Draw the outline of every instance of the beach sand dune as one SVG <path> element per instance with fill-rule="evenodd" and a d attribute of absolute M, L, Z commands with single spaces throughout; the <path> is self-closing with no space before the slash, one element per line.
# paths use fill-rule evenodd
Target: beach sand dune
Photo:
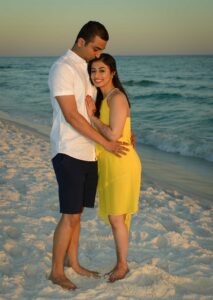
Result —
<path fill-rule="evenodd" d="M 73 292 L 68 292 L 53 284 L 47 279 L 51 266 L 52 239 L 54 230 L 59 218 L 57 192 L 57 187 L 50 160 L 49 140 L 40 135 L 2 120 L 0 124 L 1 137 L 0 142 L 1 165 L 0 174 L 0 263 L 0 299 L 119 299 L 213 299 L 213 209 L 201 205 L 193 199 L 174 190 L 162 189 L 145 182 L 140 197 L 140 209 L 137 215 L 133 217 L 129 254 L 129 262 L 130 272 L 124 280 L 111 284 L 103 276 L 99 279 L 80 277 L 70 268 L 66 268 L 66 273 L 79 288 Z M 113 239 L 110 229 L 97 217 L 97 205 L 95 209 L 86 209 L 82 217 L 82 225 L 79 257 L 81 264 L 88 268 L 100 271 L 102 275 L 113 267 L 115 263 L 115 257 Z"/>

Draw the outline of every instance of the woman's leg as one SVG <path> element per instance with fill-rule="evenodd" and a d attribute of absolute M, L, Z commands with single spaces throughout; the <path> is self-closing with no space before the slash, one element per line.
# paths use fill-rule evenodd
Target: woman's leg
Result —
<path fill-rule="evenodd" d="M 109 219 L 111 225 L 115 243 L 117 258 L 117 264 L 116 266 L 109 277 L 109 281 L 113 282 L 117 280 L 122 279 L 124 278 L 128 271 L 127 259 L 128 251 L 128 246 L 129 234 L 127 226 L 125 223 L 125 215 L 120 215 L 114 216 L 116 215 L 111 215 L 110 214 Z"/>

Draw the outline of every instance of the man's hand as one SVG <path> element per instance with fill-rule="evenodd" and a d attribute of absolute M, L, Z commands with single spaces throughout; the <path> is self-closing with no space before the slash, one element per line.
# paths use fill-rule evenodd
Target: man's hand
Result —
<path fill-rule="evenodd" d="M 136 136 L 132 131 L 131 134 L 131 143 L 135 149 L 136 143 Z"/>
<path fill-rule="evenodd" d="M 112 153 L 118 157 L 123 157 L 121 156 L 126 155 L 129 150 L 128 145 L 129 147 L 129 144 L 125 142 L 113 141 L 109 141 L 107 144 L 106 142 L 105 149 L 108 151 Z"/>

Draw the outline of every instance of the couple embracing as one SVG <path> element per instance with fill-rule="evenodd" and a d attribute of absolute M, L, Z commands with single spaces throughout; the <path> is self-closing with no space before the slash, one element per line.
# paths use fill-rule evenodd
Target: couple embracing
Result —
<path fill-rule="evenodd" d="M 108 274 L 109 283 L 124 278 L 129 271 L 127 261 L 130 224 L 132 214 L 137 212 L 140 188 L 141 168 L 141 162 L 134 148 L 134 139 L 131 135 L 130 106 L 128 97 L 118 77 L 115 60 L 111 55 L 102 53 L 106 46 L 109 36 L 107 30 L 101 23 L 94 21 L 88 21 L 81 29 L 71 50 L 69 50 L 53 64 L 49 76 L 49 85 L 53 110 L 53 122 L 51 134 L 52 162 L 58 184 L 59 194 L 59 203 L 61 218 L 54 232 L 52 260 L 52 268 L 49 279 L 54 283 L 68 290 L 73 290 L 77 286 L 64 274 L 64 262 L 66 257 L 67 267 L 72 267 L 74 271 L 81 275 L 99 277 L 99 273 L 85 268 L 80 265 L 78 258 L 78 252 L 80 232 L 80 220 L 84 207 L 94 207 L 96 189 L 98 185 L 98 211 L 101 218 L 107 223 L 111 225 L 112 231 L 114 237 L 117 260 L 115 267 Z"/>

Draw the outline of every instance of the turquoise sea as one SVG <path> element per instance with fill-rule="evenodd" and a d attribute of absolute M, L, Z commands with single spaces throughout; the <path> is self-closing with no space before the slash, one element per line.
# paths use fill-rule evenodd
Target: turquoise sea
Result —
<path fill-rule="evenodd" d="M 213 56 L 117 56 L 116 59 L 121 80 L 128 93 L 132 107 L 131 112 L 133 130 L 137 137 L 137 145 L 141 152 L 146 152 L 148 156 L 152 153 L 156 153 L 156 161 L 171 161 L 171 167 L 177 165 L 188 165 L 191 170 L 191 174 L 202 171 L 197 185 L 196 180 L 193 186 L 200 185 L 199 180 L 203 179 L 203 186 L 206 179 L 212 180 L 213 152 Z M 0 57 L 0 110 L 2 115 L 33 128 L 45 128 L 47 133 L 50 129 L 52 118 L 52 112 L 47 81 L 50 67 L 57 57 Z M 170 179 L 169 171 L 165 171 L 165 175 Z M 160 171 L 157 178 L 161 180 Z M 195 171 L 193 166 L 197 166 Z"/>

